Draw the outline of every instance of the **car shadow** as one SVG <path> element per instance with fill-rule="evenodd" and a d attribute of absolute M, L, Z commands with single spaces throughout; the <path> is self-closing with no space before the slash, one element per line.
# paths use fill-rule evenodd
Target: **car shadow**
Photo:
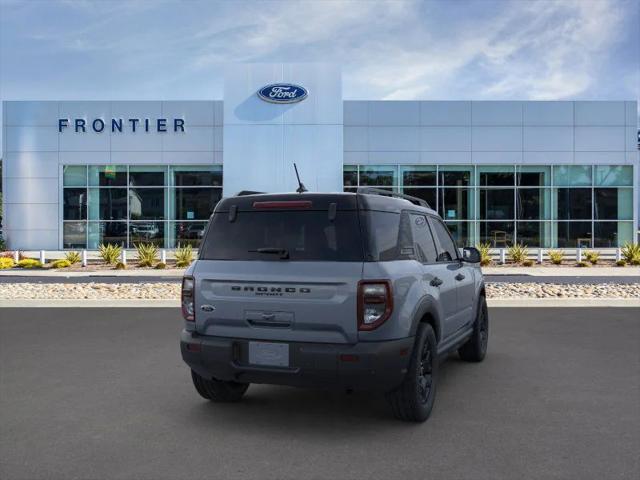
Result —
<path fill-rule="evenodd" d="M 307 434 L 311 428 L 318 437 L 330 437 L 335 435 L 339 428 L 340 435 L 359 437 L 365 433 L 380 434 L 380 428 L 394 430 L 413 427 L 420 424 L 400 422 L 395 419 L 382 393 L 362 392 L 349 393 L 337 390 L 325 390 L 265 385 L 251 385 L 241 402 L 227 404 L 210 402 L 197 397 L 188 411 L 186 420 L 195 428 L 202 429 L 232 427 L 250 433 L 253 429 L 256 434 L 262 434 L 266 431 L 275 431 L 286 430 L 288 434 Z M 440 364 L 439 372 L 435 414 L 439 402 L 446 402 L 448 387 L 456 382 L 458 371 L 468 367 L 468 363 L 460 361 L 456 355 Z"/>

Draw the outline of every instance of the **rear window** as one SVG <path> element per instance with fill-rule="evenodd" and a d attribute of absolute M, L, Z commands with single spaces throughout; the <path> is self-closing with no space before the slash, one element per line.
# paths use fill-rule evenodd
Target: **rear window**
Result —
<path fill-rule="evenodd" d="M 328 211 L 239 211 L 234 221 L 230 221 L 228 212 L 215 213 L 201 250 L 200 258 L 206 260 L 321 261 L 363 261 L 363 252 L 357 211 L 338 211 L 334 220 L 329 220 Z"/>

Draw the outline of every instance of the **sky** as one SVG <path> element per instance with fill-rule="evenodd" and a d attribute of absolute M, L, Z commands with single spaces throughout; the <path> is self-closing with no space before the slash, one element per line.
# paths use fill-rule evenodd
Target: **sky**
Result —
<path fill-rule="evenodd" d="M 330 62 L 342 64 L 344 99 L 471 99 L 475 100 L 638 99 L 640 87 L 640 0 L 507 0 L 379 1 L 369 0 L 245 1 L 81 0 L 0 0 L 0 99 L 81 99 L 222 99 L 221 67 L 227 62 Z"/>

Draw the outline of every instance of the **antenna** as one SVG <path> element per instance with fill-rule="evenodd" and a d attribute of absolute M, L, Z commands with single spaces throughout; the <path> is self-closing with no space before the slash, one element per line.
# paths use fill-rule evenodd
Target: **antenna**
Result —
<path fill-rule="evenodd" d="M 299 174 L 296 163 L 294 161 L 294 167 L 297 179 L 299 186 L 296 190 L 297 193 L 303 193 L 308 191 L 302 182 L 301 182 Z"/>

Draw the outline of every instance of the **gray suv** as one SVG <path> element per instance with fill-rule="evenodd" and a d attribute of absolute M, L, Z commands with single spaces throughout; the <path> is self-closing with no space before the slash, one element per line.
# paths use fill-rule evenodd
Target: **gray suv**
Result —
<path fill-rule="evenodd" d="M 201 397 L 218 402 L 239 401 L 251 383 L 384 391 L 395 416 L 405 421 L 425 421 L 431 413 L 435 396 L 438 361 L 456 349 L 461 358 L 474 363 L 483 360 L 487 349 L 488 319 L 485 290 L 476 248 L 465 248 L 460 252 L 442 219 L 421 199 L 370 188 L 351 193 L 246 194 L 220 200 L 205 232 L 197 261 L 187 270 L 183 279 L 181 305 L 186 324 L 181 336 L 181 355 L 190 368 L 194 385 Z"/>

